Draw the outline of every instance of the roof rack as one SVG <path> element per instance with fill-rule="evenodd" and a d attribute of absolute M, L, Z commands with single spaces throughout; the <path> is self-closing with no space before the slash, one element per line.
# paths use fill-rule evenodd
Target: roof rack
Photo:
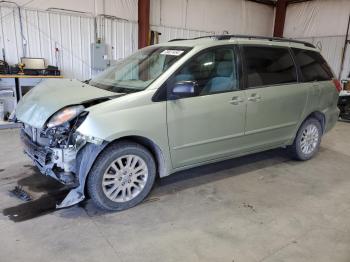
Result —
<path fill-rule="evenodd" d="M 192 40 L 190 39 L 182 38 L 178 38 L 176 39 L 172 39 L 167 42 L 170 42 L 179 41 Z"/>
<path fill-rule="evenodd" d="M 261 40 L 265 40 L 277 42 L 290 42 L 295 43 L 302 44 L 308 47 L 315 48 L 317 48 L 312 44 L 304 41 L 296 40 L 288 38 L 270 37 L 259 36 L 241 35 L 207 35 L 209 36 L 205 36 L 187 39 L 173 39 L 168 42 L 190 40 L 195 40 L 200 39 L 209 38 L 217 40 L 229 40 L 233 38 L 255 39 Z"/>

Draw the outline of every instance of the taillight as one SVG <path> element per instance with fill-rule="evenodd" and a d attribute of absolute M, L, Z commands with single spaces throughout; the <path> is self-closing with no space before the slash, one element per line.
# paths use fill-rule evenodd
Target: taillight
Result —
<path fill-rule="evenodd" d="M 340 81 L 335 79 L 334 78 L 333 82 L 337 91 L 338 91 L 338 93 L 342 91 L 342 87 Z"/>

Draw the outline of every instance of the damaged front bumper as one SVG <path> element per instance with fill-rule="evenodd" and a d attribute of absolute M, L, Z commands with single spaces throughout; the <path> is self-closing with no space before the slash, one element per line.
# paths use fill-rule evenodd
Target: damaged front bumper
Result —
<path fill-rule="evenodd" d="M 69 146 L 65 148 L 53 148 L 35 143 L 27 133 L 22 128 L 21 133 L 21 139 L 25 154 L 29 156 L 42 174 L 51 177 L 72 189 L 61 203 L 57 205 L 57 208 L 62 208 L 74 205 L 85 199 L 84 189 L 86 178 L 96 158 L 101 151 L 105 147 L 106 143 L 98 144 L 93 144 L 86 141 L 81 138 L 77 144 Z"/>
<path fill-rule="evenodd" d="M 34 162 L 42 174 L 49 176 L 68 186 L 75 186 L 78 182 L 74 174 L 76 170 L 75 169 L 75 161 L 78 149 L 74 147 L 64 148 L 51 148 L 39 145 L 32 141 L 28 135 L 22 130 L 21 133 L 21 139 L 24 149 L 25 154 L 29 156 Z"/>

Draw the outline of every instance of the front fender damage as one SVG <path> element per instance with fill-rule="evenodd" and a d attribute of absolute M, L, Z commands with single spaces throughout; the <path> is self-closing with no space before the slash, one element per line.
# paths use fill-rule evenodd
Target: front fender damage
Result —
<path fill-rule="evenodd" d="M 79 183 L 79 186 L 70 190 L 70 191 L 64 199 L 60 204 L 56 205 L 56 208 L 63 208 L 71 206 L 76 204 L 80 202 L 85 199 L 85 186 L 87 177 L 95 161 L 98 156 L 107 145 L 107 142 L 104 142 L 100 145 L 88 143 L 77 153 L 76 162 L 76 167 L 77 175 Z"/>

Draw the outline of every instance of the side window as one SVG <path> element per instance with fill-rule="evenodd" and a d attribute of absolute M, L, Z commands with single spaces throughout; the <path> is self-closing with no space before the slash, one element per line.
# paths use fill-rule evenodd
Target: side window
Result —
<path fill-rule="evenodd" d="M 300 49 L 292 48 L 296 61 L 300 68 L 304 83 L 305 82 L 318 81 L 323 81 L 330 80 L 334 77 L 332 71 L 326 62 L 323 58 L 318 52 Z"/>
<path fill-rule="evenodd" d="M 243 52 L 245 60 L 246 67 L 247 83 L 247 87 L 251 88 L 269 85 L 275 85 L 280 84 L 297 82 L 297 73 L 296 68 L 291 55 L 288 48 L 271 47 L 259 46 L 243 46 Z"/>
<path fill-rule="evenodd" d="M 176 74 L 171 82 L 173 84 L 183 81 L 195 81 L 198 87 L 197 96 L 239 90 L 239 83 L 237 73 L 236 59 L 234 49 L 229 47 L 224 47 L 220 48 L 212 49 L 195 56 L 185 63 L 178 73 Z"/>

